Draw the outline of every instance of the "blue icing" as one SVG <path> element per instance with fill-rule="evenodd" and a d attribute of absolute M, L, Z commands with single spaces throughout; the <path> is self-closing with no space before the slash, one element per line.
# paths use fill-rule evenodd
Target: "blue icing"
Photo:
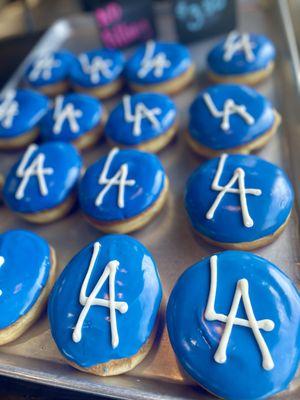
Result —
<path fill-rule="evenodd" d="M 58 96 L 53 102 L 47 113 L 42 120 L 40 128 L 42 140 L 47 141 L 72 141 L 93 129 L 99 124 L 103 115 L 103 106 L 97 99 L 85 94 L 69 94 L 64 96 Z M 71 106 L 71 112 L 66 111 Z"/>
<path fill-rule="evenodd" d="M 106 137 L 116 142 L 125 145 L 135 145 L 155 138 L 163 134 L 175 123 L 176 117 L 176 107 L 174 103 L 168 96 L 157 93 L 143 93 L 130 96 L 126 94 L 123 99 L 112 111 L 105 128 Z M 135 132 L 135 120 L 139 120 L 139 115 L 143 116 L 139 124 L 136 125 L 139 129 Z M 140 110 L 138 104 L 145 106 Z M 128 118 L 125 112 L 125 108 L 128 113 Z M 149 110 L 151 114 L 149 118 Z"/>
<path fill-rule="evenodd" d="M 17 199 L 17 194 L 20 189 L 21 183 L 24 179 L 24 172 L 21 176 L 17 176 L 17 170 L 25 154 L 11 169 L 5 181 L 3 192 L 4 200 L 11 209 L 17 212 L 26 213 L 31 213 L 50 209 L 59 205 L 64 202 L 76 187 L 80 174 L 82 166 L 82 161 L 81 157 L 77 151 L 71 144 L 60 142 L 49 142 L 39 146 L 31 145 L 27 150 L 29 157 L 28 161 L 24 167 L 23 172 L 32 164 L 34 160 L 37 160 L 39 155 L 44 155 L 44 161 L 42 165 L 44 179 L 48 193 L 43 196 L 41 187 L 42 179 L 38 179 L 37 175 L 31 175 L 24 189 L 23 196 Z M 39 166 L 36 165 L 35 172 Z"/>
<path fill-rule="evenodd" d="M 0 265 L 0 288 L 1 292 L 0 301 L 0 329 L 6 328 L 14 323 L 34 306 L 47 282 L 51 266 L 50 251 L 49 246 L 45 240 L 31 232 L 23 230 L 11 230 L 0 235 L 0 254 L 1 260 Z"/>
<path fill-rule="evenodd" d="M 133 55 L 128 61 L 125 68 L 125 74 L 127 79 L 131 82 L 142 85 L 149 84 L 154 84 L 164 82 L 176 78 L 188 70 L 192 64 L 191 58 L 188 48 L 177 43 L 157 42 L 150 41 L 139 47 Z M 146 69 L 142 76 L 139 75 L 142 68 L 143 60 L 146 55 L 148 60 L 157 60 L 157 56 L 162 60 L 162 64 L 166 66 L 162 68 L 157 67 Z"/>
<path fill-rule="evenodd" d="M 269 261 L 250 253 L 239 251 L 227 251 L 217 255 L 217 287 L 215 305 L 215 311 L 227 316 L 230 310 L 238 279 L 248 279 L 249 295 L 256 320 L 271 319 L 275 325 L 271 331 L 260 330 L 274 363 L 274 368 L 266 371 L 262 365 L 262 356 L 251 328 L 234 325 L 230 334 L 227 350 L 227 359 L 223 364 L 215 362 L 214 357 L 224 331 L 225 323 L 207 319 L 205 313 L 210 287 L 211 275 L 209 258 L 202 260 L 185 271 L 178 280 L 171 294 L 167 308 L 167 326 L 172 346 L 181 364 L 187 372 L 205 388 L 219 397 L 234 400 L 256 400 L 266 398 L 286 388 L 296 372 L 299 361 L 300 337 L 300 298 L 296 288 L 288 277 Z M 236 316 L 247 319 L 244 307 L 241 303 Z"/>
<path fill-rule="evenodd" d="M 199 142 L 200 144 L 215 150 L 230 149 L 251 142 L 268 131 L 273 126 L 275 117 L 272 105 L 265 97 L 253 89 L 246 86 L 233 84 L 220 84 L 208 88 L 202 91 L 196 98 L 192 104 L 190 110 L 190 115 L 189 132 L 193 139 Z M 218 111 L 223 113 L 225 104 L 228 99 L 232 99 L 237 106 L 246 106 L 246 115 L 236 112 L 229 115 L 229 129 L 222 129 L 223 116 L 214 116 L 209 101 L 205 96 L 209 96 Z"/>
<path fill-rule="evenodd" d="M 72 62 L 74 64 L 75 58 L 70 52 L 63 50 L 46 54 L 36 58 L 27 68 L 25 72 L 25 80 L 32 86 L 37 87 L 59 83 L 68 79 Z"/>
<path fill-rule="evenodd" d="M 79 190 L 79 200 L 82 210 L 89 216 L 97 220 L 104 221 L 115 221 L 122 220 L 136 216 L 151 207 L 158 198 L 164 188 L 166 176 L 164 169 L 158 157 L 152 154 L 136 150 L 120 150 L 114 149 L 115 153 L 109 152 L 112 159 L 110 164 L 107 156 L 103 157 L 88 168 L 80 183 Z M 108 184 L 99 184 L 99 179 L 106 163 L 110 166 L 107 173 L 109 179 L 116 175 L 125 163 L 128 167 L 128 173 L 125 180 L 134 184 L 127 184 L 124 188 L 124 208 L 120 207 L 118 203 L 120 185 L 112 185 L 106 193 L 103 199 L 102 204 L 96 205 L 96 199 Z"/>
<path fill-rule="evenodd" d="M 97 240 L 101 246 L 97 259 L 87 286 L 86 296 L 90 295 L 108 263 L 116 259 L 119 263 L 115 278 L 115 300 L 127 303 L 128 309 L 124 314 L 116 309 L 116 321 L 119 343 L 116 348 L 112 348 L 112 340 L 109 308 L 103 306 L 93 305 L 89 310 L 83 323 L 81 339 L 78 343 L 73 341 L 73 333 L 83 307 L 79 301 L 80 290 L 87 272 L 93 252 L 94 242 L 88 245 L 75 256 L 66 267 L 58 279 L 50 296 L 48 311 L 52 335 L 59 349 L 66 358 L 82 367 L 88 367 L 116 359 L 131 357 L 138 352 L 148 339 L 154 327 L 162 296 L 162 290 L 156 264 L 148 250 L 136 240 L 126 235 L 108 235 Z M 110 299 L 108 280 L 106 280 L 95 299 Z"/>
<path fill-rule="evenodd" d="M 209 53 L 207 58 L 208 68 L 214 73 L 222 75 L 228 75 L 245 74 L 261 70 L 267 68 L 270 62 L 274 61 L 276 54 L 275 48 L 271 40 L 264 36 L 252 33 L 249 33 L 250 37 L 251 49 L 254 57 L 247 60 L 244 49 L 240 49 L 235 52 L 230 60 L 224 60 L 224 46 L 226 39 L 223 40 L 216 45 Z M 233 41 L 240 40 L 240 36 Z"/>
<path fill-rule="evenodd" d="M 85 87 L 97 87 L 111 83 L 121 77 L 124 67 L 125 61 L 123 55 L 120 51 L 111 49 L 97 49 L 80 54 L 73 63 L 70 72 L 70 79 L 72 83 Z"/>
<path fill-rule="evenodd" d="M 230 243 L 250 242 L 272 234 L 285 223 L 292 209 L 294 195 L 290 181 L 282 169 L 253 155 L 229 155 L 225 162 L 219 183 L 223 187 L 228 183 L 237 168 L 242 168 L 245 173 L 245 187 L 248 188 L 261 190 L 261 195 L 246 194 L 246 198 L 249 214 L 255 224 L 251 227 L 246 227 L 243 222 L 240 199 L 240 195 L 236 193 L 226 193 L 219 204 L 212 219 L 207 219 L 206 214 L 211 208 L 220 192 L 211 188 L 221 158 L 215 158 L 205 163 L 193 172 L 187 183 L 185 195 L 185 204 L 191 223 L 196 231 L 216 241 Z M 238 188 L 237 181 L 233 187 Z"/>
<path fill-rule="evenodd" d="M 13 138 L 22 135 L 35 128 L 47 110 L 48 106 L 48 101 L 46 97 L 34 91 L 26 89 L 19 89 L 17 90 L 10 90 L 0 95 L 0 138 Z"/>

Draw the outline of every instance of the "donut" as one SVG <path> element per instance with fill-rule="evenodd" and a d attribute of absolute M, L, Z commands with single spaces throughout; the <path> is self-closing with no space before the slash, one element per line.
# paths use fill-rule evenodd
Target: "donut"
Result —
<path fill-rule="evenodd" d="M 111 112 L 105 128 L 105 134 L 107 139 L 113 146 L 135 148 L 146 151 L 153 152 L 158 152 L 172 140 L 178 129 L 178 125 L 176 113 L 176 107 L 173 101 L 166 95 L 159 93 L 141 93 L 134 95 L 124 95 L 122 99 Z"/>
<path fill-rule="evenodd" d="M 276 52 L 274 45 L 270 39 L 262 35 L 254 33 L 240 33 L 236 31 L 231 31 L 226 39 L 216 44 L 208 54 L 207 59 L 208 77 L 215 82 L 231 82 L 252 85 L 256 84 L 264 79 L 271 74 L 274 68 L 274 63 Z"/>
<path fill-rule="evenodd" d="M 168 179 L 161 163 L 157 156 L 137 150 L 120 150 L 117 148 L 113 148 L 108 155 L 101 158 L 89 167 L 86 171 L 79 185 L 79 200 L 80 206 L 87 221 L 101 231 L 111 233 L 115 232 L 120 233 L 127 233 L 139 229 L 148 223 L 159 213 L 167 199 L 168 187 Z"/>
<path fill-rule="evenodd" d="M 300 358 L 300 301 L 299 292 L 290 279 L 278 268 L 268 260 L 248 252 L 230 250 L 205 258 L 184 271 L 173 288 L 167 306 L 167 327 L 173 349 L 183 369 L 208 391 L 222 399 L 243 399 L 252 400 L 265 399 L 287 388 L 296 373 Z"/>
<path fill-rule="evenodd" d="M 49 293 L 54 283 L 56 263 L 55 251 L 43 238 L 29 231 L 21 230 L 11 230 L 4 233 L 0 234 L 0 283 L 0 345 L 3 345 L 16 339 L 20 336 L 39 318 L 45 307 Z"/>
<path fill-rule="evenodd" d="M 67 214 L 73 206 L 76 200 L 77 184 L 81 173 L 82 165 L 82 161 L 81 157 L 77 151 L 71 144 L 62 142 L 49 142 L 39 146 L 35 144 L 30 145 L 17 163 L 12 167 L 7 176 L 4 184 L 3 193 L 4 201 L 11 210 L 15 212 L 21 217 L 33 223 L 46 223 L 51 222 L 60 218 Z"/>
<path fill-rule="evenodd" d="M 71 66 L 74 61 L 74 56 L 69 51 L 63 50 L 58 51 L 49 52 L 35 58 L 28 66 L 25 71 L 24 78 L 24 82 L 31 87 L 49 96 L 55 96 L 65 92 L 69 89 L 69 84 L 68 80 Z"/>
<path fill-rule="evenodd" d="M 73 258 L 65 268 L 56 282 L 49 299 L 48 314 L 52 336 L 58 348 L 68 363 L 80 370 L 102 376 L 107 376 L 121 374 L 133 368 L 143 360 L 151 349 L 157 329 L 158 313 L 162 297 L 162 289 L 155 261 L 146 248 L 138 241 L 128 236 L 115 234 L 102 237 L 88 245 L 77 254 Z"/>
<path fill-rule="evenodd" d="M 121 52 L 117 50 L 103 48 L 105 49 L 96 49 L 86 52 L 80 53 L 71 66 L 70 75 L 70 80 L 72 88 L 76 91 L 88 93 L 102 99 L 105 99 L 114 95 L 121 90 L 123 83 L 123 79 L 122 75 L 125 62 L 124 58 Z"/>
<path fill-rule="evenodd" d="M 197 234 L 210 243 L 220 247 L 246 250 L 260 247 L 272 242 L 281 234 L 288 222 L 292 211 L 294 195 L 292 186 L 284 171 L 280 168 L 254 155 L 231 155 L 223 154 L 219 157 L 212 159 L 203 164 L 194 171 L 188 180 L 185 193 L 185 205 L 192 227 Z"/>
<path fill-rule="evenodd" d="M 57 96 L 53 101 L 51 106 L 46 114 L 41 121 L 40 130 L 41 137 L 43 141 L 63 141 L 70 142 L 81 150 L 94 145 L 99 140 L 102 135 L 103 129 L 106 119 L 106 113 L 101 103 L 95 98 L 88 95 L 74 93 L 70 94 Z"/>
<path fill-rule="evenodd" d="M 224 152 L 231 153 L 248 153 L 264 146 L 276 132 L 281 120 L 279 113 L 273 107 L 270 101 L 253 89 L 244 85 L 234 84 L 220 84 L 210 87 L 200 92 L 190 107 L 190 117 L 189 126 L 187 134 L 187 141 L 191 148 L 198 154 L 207 157 L 214 157 L 219 155 Z"/>
<path fill-rule="evenodd" d="M 0 150 L 8 150 L 21 148 L 26 146 L 37 138 L 39 133 L 38 124 L 46 112 L 48 107 L 48 101 L 46 97 L 34 91 L 27 89 L 19 89 L 15 90 L 7 90 L 0 95 Z"/>
<path fill-rule="evenodd" d="M 195 75 L 195 66 L 192 61 L 189 51 L 186 47 L 180 44 L 171 42 L 159 42 L 151 40 L 140 46 L 126 64 L 124 73 L 129 85 L 132 90 L 140 92 L 140 91 L 161 92 L 168 94 L 173 94 L 179 92 L 189 84 L 191 83 Z"/>

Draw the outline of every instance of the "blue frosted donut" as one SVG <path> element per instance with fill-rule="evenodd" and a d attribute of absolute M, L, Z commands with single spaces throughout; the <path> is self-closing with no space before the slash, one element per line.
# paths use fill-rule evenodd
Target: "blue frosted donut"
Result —
<path fill-rule="evenodd" d="M 74 93 L 63 96 L 57 96 L 52 103 L 47 113 L 41 121 L 41 136 L 43 141 L 61 141 L 72 142 L 87 133 L 95 129 L 98 129 L 103 117 L 104 109 L 98 99 L 84 94 L 76 94 Z"/>
<path fill-rule="evenodd" d="M 1 330 L 9 327 L 30 311 L 36 303 L 47 283 L 51 266 L 51 259 L 50 248 L 48 244 L 44 239 L 29 231 L 21 230 L 11 230 L 4 233 L 0 234 L 0 326 Z"/>
<path fill-rule="evenodd" d="M 250 243 L 263 238 L 272 238 L 271 234 L 276 235 L 287 222 L 292 209 L 294 195 L 290 181 L 282 169 L 253 155 L 228 155 L 224 154 L 220 157 L 213 159 L 203 164 L 193 172 L 187 183 L 185 195 L 185 206 L 191 223 L 196 232 L 218 244 L 223 245 Z"/>
<path fill-rule="evenodd" d="M 121 51 L 110 49 L 97 49 L 79 54 L 72 65 L 70 72 L 70 79 L 72 84 L 75 85 L 86 88 L 90 88 L 102 86 L 112 83 L 121 77 L 124 67 L 125 61 Z"/>
<path fill-rule="evenodd" d="M 207 58 L 207 62 L 209 70 L 214 73 L 221 76 L 240 75 L 247 74 L 263 70 L 269 67 L 274 61 L 276 53 L 275 48 L 271 40 L 264 36 L 259 34 L 249 33 L 251 34 L 240 34 L 236 31 L 232 31 L 225 40 L 223 40 L 213 47 L 209 53 Z"/>
<path fill-rule="evenodd" d="M 165 82 L 179 77 L 187 71 L 192 65 L 191 57 L 188 49 L 184 46 L 177 43 L 160 42 L 148 41 L 147 43 L 140 46 L 128 61 L 125 68 L 125 75 L 129 82 L 140 85 L 156 84 Z"/>
<path fill-rule="evenodd" d="M 112 110 L 105 128 L 106 137 L 114 143 L 127 146 L 134 146 L 156 138 L 164 134 L 175 124 L 176 118 L 176 107 L 173 101 L 166 95 L 158 93 L 142 93 L 131 96 L 126 94 L 120 103 Z"/>
<path fill-rule="evenodd" d="M 207 148 L 218 151 L 233 149 L 240 146 L 244 146 L 257 139 L 268 132 L 274 126 L 275 120 L 275 113 L 271 103 L 262 95 L 253 89 L 244 85 L 230 84 L 219 84 L 208 88 L 202 91 L 196 98 L 191 106 L 190 111 L 189 134 L 194 141 Z"/>
<path fill-rule="evenodd" d="M 43 86 L 51 85 L 59 83 L 64 82 L 68 79 L 70 71 L 71 66 L 74 61 L 74 56 L 70 52 L 63 50 L 45 54 L 38 57 L 28 66 L 25 72 L 25 81 L 29 83 L 33 87 L 38 89 Z"/>
<path fill-rule="evenodd" d="M 20 213 L 33 213 L 48 210 L 60 205 L 74 192 L 79 178 L 82 166 L 82 161 L 81 157 L 74 147 L 70 144 L 61 142 L 50 142 L 38 146 L 34 144 L 29 146 L 21 158 L 11 169 L 5 181 L 3 192 L 4 199 L 7 205 L 14 211 Z"/>
<path fill-rule="evenodd" d="M 88 168 L 80 183 L 79 190 L 79 200 L 81 208 L 85 214 L 95 220 L 105 222 L 122 221 L 137 216 L 151 207 L 161 194 L 166 185 L 166 175 L 163 167 L 159 159 L 155 155 L 136 150 L 120 150 L 113 148 L 108 155 L 103 157 Z"/>
<path fill-rule="evenodd" d="M 15 90 L 11 90 L 7 91 L 0 96 L 0 139 L 11 139 L 19 137 L 29 132 L 37 127 L 37 125 L 46 112 L 48 107 L 48 101 L 46 97 L 34 91 L 26 89 L 19 89 Z"/>
<path fill-rule="evenodd" d="M 150 253 L 140 242 L 126 235 L 109 235 L 100 238 L 91 243 L 77 254 L 65 268 L 55 284 L 49 300 L 48 313 L 52 335 L 61 353 L 70 361 L 78 366 L 86 368 L 114 360 L 133 357 L 148 340 L 154 327 L 162 296 L 162 289 L 156 265 Z M 113 303 L 114 309 L 109 309 L 109 302 Z M 107 282 L 112 277 L 112 287 Z M 98 284 L 102 276 L 103 282 Z"/>
<path fill-rule="evenodd" d="M 204 259 L 186 270 L 177 281 L 169 299 L 167 310 L 167 326 L 172 346 L 181 365 L 199 384 L 218 397 L 226 399 L 236 399 L 259 400 L 267 398 L 282 390 L 286 389 L 296 372 L 300 356 L 300 299 L 298 291 L 289 278 L 274 265 L 265 259 L 250 253 L 239 251 L 227 251 Z"/>

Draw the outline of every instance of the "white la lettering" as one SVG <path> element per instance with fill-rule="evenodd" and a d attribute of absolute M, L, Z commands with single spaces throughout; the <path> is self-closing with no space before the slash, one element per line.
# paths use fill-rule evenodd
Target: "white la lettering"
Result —
<path fill-rule="evenodd" d="M 247 194 L 255 195 L 256 196 L 260 196 L 262 193 L 261 189 L 245 188 L 245 171 L 241 168 L 237 168 L 234 172 L 232 177 L 225 186 L 220 186 L 219 182 L 224 168 L 225 162 L 228 156 L 227 154 L 222 154 L 219 161 L 217 171 L 212 183 L 211 189 L 219 192 L 215 200 L 206 215 L 206 218 L 210 220 L 214 217 L 214 214 L 225 194 L 230 193 L 239 194 L 243 219 L 244 226 L 248 228 L 253 226 L 254 224 L 253 220 L 250 215 L 248 209 L 247 198 Z M 232 188 L 236 181 L 238 184 L 239 188 Z"/>
<path fill-rule="evenodd" d="M 115 278 L 119 262 L 115 260 L 110 261 L 106 266 L 96 285 L 88 297 L 86 293 L 88 284 L 101 247 L 100 243 L 95 242 L 93 248 L 93 253 L 89 265 L 88 270 L 81 287 L 79 301 L 83 308 L 80 314 L 73 332 L 72 338 L 74 342 L 79 343 L 82 337 L 82 327 L 91 307 L 94 306 L 100 306 L 109 308 L 110 312 L 111 342 L 113 348 L 117 347 L 119 343 L 119 338 L 117 326 L 116 311 L 117 309 L 121 314 L 128 312 L 128 304 L 125 302 L 121 302 L 115 301 Z M 109 280 L 109 299 L 100 299 L 96 297 L 107 279 Z"/>
<path fill-rule="evenodd" d="M 269 350 L 260 330 L 268 331 L 272 331 L 275 326 L 274 321 L 267 319 L 257 321 L 254 313 L 249 294 L 249 285 L 247 279 L 241 279 L 237 282 L 234 296 L 230 310 L 228 315 L 216 313 L 215 308 L 215 304 L 217 289 L 217 255 L 210 257 L 211 279 L 208 299 L 205 312 L 205 318 L 210 321 L 217 321 L 225 323 L 225 327 L 218 347 L 213 359 L 217 362 L 221 364 L 226 362 L 227 358 L 227 354 L 226 354 L 229 341 L 234 325 L 242 326 L 251 329 L 261 353 L 262 357 L 262 365 L 264 369 L 269 371 L 274 368 L 274 363 Z M 243 303 L 247 317 L 246 319 L 236 317 L 241 300 Z"/>

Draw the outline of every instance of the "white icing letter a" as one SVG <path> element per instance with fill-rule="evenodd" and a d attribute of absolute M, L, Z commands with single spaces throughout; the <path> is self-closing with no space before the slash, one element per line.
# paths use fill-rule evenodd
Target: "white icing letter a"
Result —
<path fill-rule="evenodd" d="M 271 331 L 274 329 L 275 325 L 273 321 L 269 319 L 265 319 L 257 321 L 254 313 L 249 294 L 249 285 L 247 279 L 240 279 L 237 283 L 231 307 L 228 315 L 220 314 L 215 311 L 215 304 L 217 289 L 217 256 L 215 255 L 210 258 L 211 280 L 209 294 L 205 312 L 205 318 L 210 321 L 217 321 L 225 323 L 225 327 L 218 347 L 213 359 L 217 362 L 221 364 L 226 362 L 227 358 L 227 348 L 233 327 L 236 325 L 248 328 L 252 330 L 255 339 L 262 355 L 262 365 L 264 369 L 268 371 L 274 369 L 274 363 L 269 350 L 260 330 Z M 237 316 L 238 309 L 241 301 L 242 300 L 247 317 L 247 319 L 239 318 Z"/>
<path fill-rule="evenodd" d="M 113 177 L 109 178 L 107 176 L 113 159 L 119 150 L 115 148 L 110 151 L 107 157 L 106 161 L 98 181 L 99 185 L 105 185 L 98 195 L 95 201 L 95 206 L 100 206 L 102 203 L 105 196 L 112 186 L 118 186 L 119 190 L 118 191 L 118 208 L 124 208 L 125 204 L 125 186 L 132 186 L 135 184 L 135 180 L 131 179 L 127 180 L 128 172 L 128 166 L 126 163 L 122 164 L 120 168 Z"/>
<path fill-rule="evenodd" d="M 16 176 L 22 179 L 17 189 L 15 194 L 15 198 L 19 200 L 23 198 L 24 196 L 27 185 L 31 177 L 36 176 L 38 183 L 40 192 L 42 196 L 46 196 L 48 194 L 48 190 L 45 178 L 45 175 L 52 175 L 54 171 L 52 168 L 44 168 L 45 156 L 43 153 L 38 154 L 32 161 L 27 167 L 27 165 L 32 155 L 38 148 L 38 145 L 33 144 L 28 147 L 18 167 L 16 172 Z"/>
<path fill-rule="evenodd" d="M 247 194 L 256 195 L 254 196 L 259 196 L 263 193 L 260 189 L 246 188 L 245 185 L 245 171 L 241 168 L 237 168 L 234 172 L 232 177 L 225 186 L 220 186 L 219 182 L 224 168 L 225 162 L 228 156 L 227 154 L 222 154 L 220 158 L 216 174 L 212 183 L 211 189 L 219 192 L 215 200 L 206 215 L 206 218 L 210 220 L 214 217 L 214 214 L 225 194 L 230 193 L 239 194 L 243 219 L 244 226 L 248 228 L 254 225 L 253 221 L 249 214 L 247 202 Z M 238 184 L 238 188 L 233 187 L 236 181 Z"/>
<path fill-rule="evenodd" d="M 119 345 L 119 339 L 116 316 L 116 309 L 122 314 L 128 312 L 128 304 L 125 302 L 121 302 L 115 301 L 115 278 L 119 262 L 115 260 L 110 261 L 106 266 L 96 285 L 89 296 L 86 295 L 88 284 L 101 247 L 100 243 L 94 242 L 93 253 L 89 265 L 88 270 L 81 287 L 79 301 L 83 308 L 80 314 L 73 332 L 72 338 L 75 343 L 81 342 L 82 334 L 82 327 L 89 311 L 92 306 L 100 306 L 109 308 L 110 314 L 111 340 L 111 344 L 114 349 Z M 109 280 L 109 300 L 97 298 L 97 296 L 107 279 Z"/>

